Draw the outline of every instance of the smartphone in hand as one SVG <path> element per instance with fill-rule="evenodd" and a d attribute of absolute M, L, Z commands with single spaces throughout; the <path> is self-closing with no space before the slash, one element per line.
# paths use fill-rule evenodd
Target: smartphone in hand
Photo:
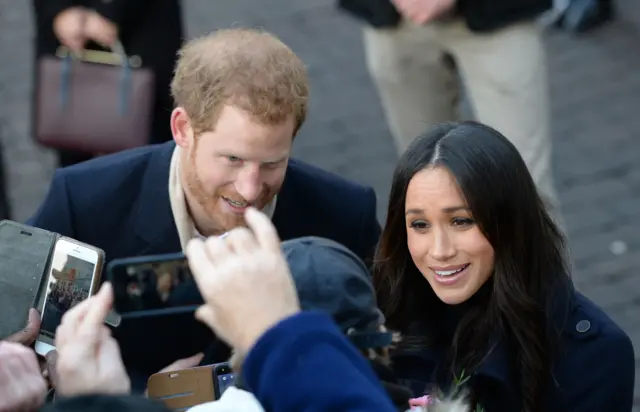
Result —
<path fill-rule="evenodd" d="M 99 249 L 67 237 L 60 237 L 56 241 L 49 267 L 49 272 L 45 282 L 45 287 L 41 293 L 38 305 L 42 318 L 40 333 L 35 343 L 35 352 L 44 357 L 50 351 L 55 349 L 55 333 L 65 313 L 79 303 L 97 292 L 99 287 L 104 259 L 104 253 Z"/>

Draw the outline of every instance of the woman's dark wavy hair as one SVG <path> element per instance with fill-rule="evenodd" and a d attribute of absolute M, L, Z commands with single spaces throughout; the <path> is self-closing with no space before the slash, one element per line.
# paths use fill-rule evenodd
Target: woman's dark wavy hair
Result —
<path fill-rule="evenodd" d="M 453 336 L 450 355 L 452 369 L 473 372 L 492 350 L 494 336 L 503 336 L 511 349 L 511 361 L 519 384 L 524 412 L 538 411 L 551 375 L 552 352 L 558 337 L 552 325 L 552 290 L 568 291 L 569 279 L 565 256 L 565 239 L 546 210 L 526 165 L 515 147 L 502 134 L 487 126 L 473 122 L 442 124 L 416 139 L 400 159 L 394 173 L 386 223 L 376 255 L 374 267 L 374 278 L 379 304 L 386 317 L 388 327 L 401 333 L 405 342 L 411 342 L 413 325 L 422 324 L 427 335 L 437 335 L 437 315 L 447 307 L 436 295 L 412 261 L 407 245 L 407 225 L 405 221 L 405 204 L 408 185 L 415 174 L 428 167 L 444 167 L 454 176 L 478 227 L 493 247 L 495 255 L 494 273 L 490 281 L 488 297 L 465 312 Z"/>

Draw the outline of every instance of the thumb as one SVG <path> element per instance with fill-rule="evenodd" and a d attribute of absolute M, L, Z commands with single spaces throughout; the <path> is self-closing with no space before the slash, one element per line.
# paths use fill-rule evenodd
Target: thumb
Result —
<path fill-rule="evenodd" d="M 188 368 L 198 366 L 198 365 L 204 357 L 204 353 L 199 353 L 190 357 L 181 359 L 175 362 L 181 367 L 184 368 Z"/>
<path fill-rule="evenodd" d="M 26 328 L 8 337 L 6 340 L 11 342 L 18 343 L 28 346 L 35 341 L 39 333 L 41 320 L 39 314 L 36 309 L 29 309 L 28 318 Z"/>
<path fill-rule="evenodd" d="M 196 310 L 195 315 L 196 319 L 205 324 L 215 333 L 216 331 L 216 325 L 214 311 L 207 305 L 202 305 Z"/>
<path fill-rule="evenodd" d="M 28 315 L 28 321 L 25 330 L 29 332 L 30 336 L 32 335 L 33 341 L 37 338 L 41 325 L 41 318 L 39 313 L 35 308 L 30 308 Z"/>
<path fill-rule="evenodd" d="M 180 359 L 174 362 L 160 371 L 159 373 L 171 372 L 174 371 L 191 368 L 197 366 L 204 357 L 204 353 L 199 353 L 187 358 Z"/>

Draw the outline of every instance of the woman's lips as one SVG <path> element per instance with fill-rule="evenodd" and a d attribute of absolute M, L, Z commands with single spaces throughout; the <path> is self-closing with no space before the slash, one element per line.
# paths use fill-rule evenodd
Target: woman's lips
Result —
<path fill-rule="evenodd" d="M 451 285 L 456 283 L 464 276 L 468 273 L 467 270 L 470 265 L 469 263 L 461 265 L 433 268 L 431 268 L 434 273 L 434 279 L 439 283 L 445 285 Z"/>

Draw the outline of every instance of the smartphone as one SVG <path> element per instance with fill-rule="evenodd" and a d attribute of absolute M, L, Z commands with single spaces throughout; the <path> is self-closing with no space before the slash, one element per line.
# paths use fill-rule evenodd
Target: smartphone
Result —
<path fill-rule="evenodd" d="M 55 243 L 49 267 L 49 272 L 45 279 L 46 284 L 38 304 L 42 318 L 40 333 L 35 343 L 35 352 L 44 356 L 50 351 L 55 349 L 55 332 L 60 323 L 63 316 L 67 311 L 96 292 L 100 282 L 105 254 L 99 249 L 67 237 L 59 237 Z"/>
<path fill-rule="evenodd" d="M 161 313 L 168 309 L 191 311 L 203 303 L 201 296 L 194 281 L 185 256 L 181 253 L 112 260 L 107 267 L 107 275 L 114 288 L 114 309 L 121 315 L 128 315 L 144 311 L 146 316 L 152 312 Z"/>
<path fill-rule="evenodd" d="M 186 257 L 181 253 L 174 253 L 130 258 L 113 259 L 106 267 L 106 277 L 113 284 L 114 294 L 114 310 L 120 315 L 122 322 L 112 335 L 119 343 L 122 357 L 125 363 L 148 375 L 158 371 L 179 358 L 185 358 L 206 350 L 216 338 L 213 332 L 203 323 L 196 319 L 194 314 L 197 308 L 203 304 L 203 300 L 189 269 Z"/>
<path fill-rule="evenodd" d="M 169 409 L 182 411 L 203 403 L 210 402 L 215 400 L 213 378 L 212 373 L 213 365 L 203 366 L 173 371 L 156 373 L 149 377 L 147 384 L 147 394 L 150 399 L 154 399 L 162 402 Z"/>
<path fill-rule="evenodd" d="M 235 384 L 235 374 L 232 370 L 228 362 L 225 362 L 214 365 L 213 369 L 213 373 L 214 389 L 215 399 L 219 399 L 222 395 L 227 389 Z"/>

